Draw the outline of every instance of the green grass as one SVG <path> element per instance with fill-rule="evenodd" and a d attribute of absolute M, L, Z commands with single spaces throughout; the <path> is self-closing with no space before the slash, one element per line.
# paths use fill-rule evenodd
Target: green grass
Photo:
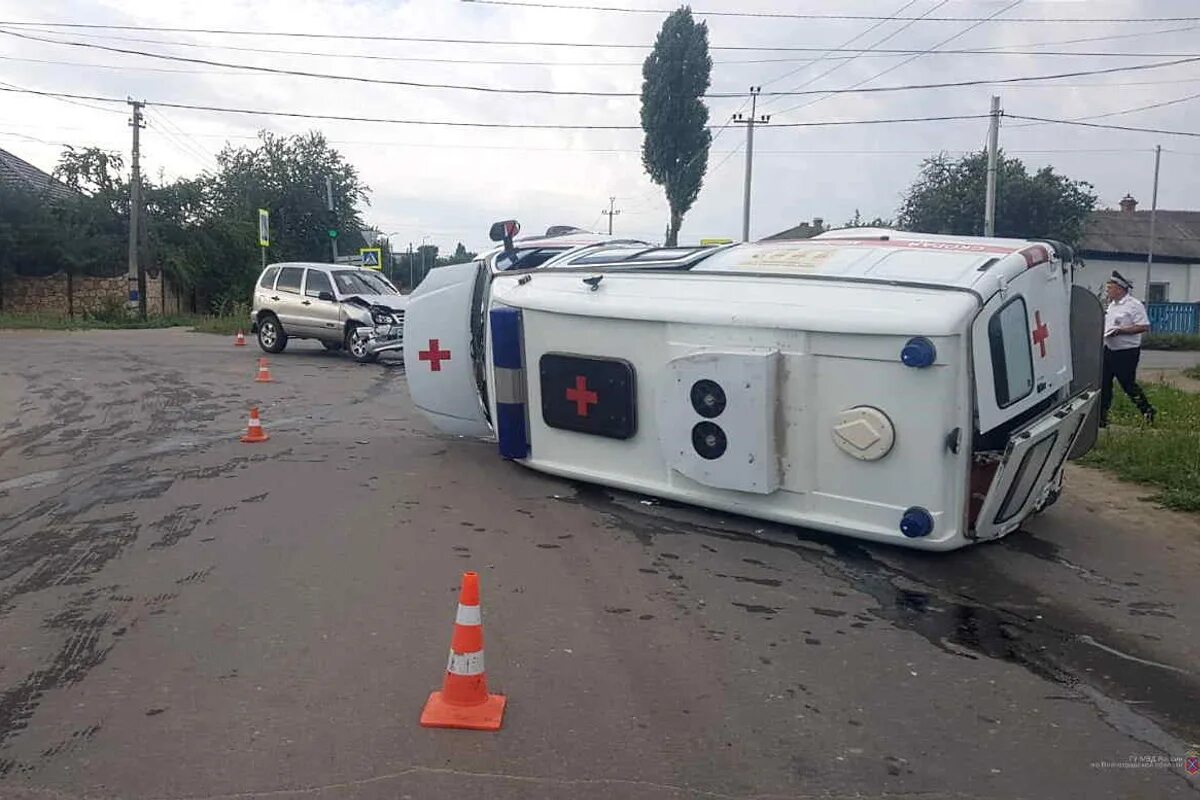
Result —
<path fill-rule="evenodd" d="M 101 329 L 145 329 L 187 326 L 198 332 L 232 335 L 239 329 L 248 330 L 249 326 L 245 315 L 217 316 L 183 315 L 151 316 L 144 320 L 136 317 L 124 318 L 99 318 L 78 316 L 74 318 L 57 315 L 30 313 L 0 313 L 0 329 L 80 330 Z"/>
<path fill-rule="evenodd" d="M 249 335 L 250 325 L 246 314 L 225 316 L 206 316 L 193 318 L 191 323 L 195 332 L 208 333 L 233 336 L 239 329 Z"/>
<path fill-rule="evenodd" d="M 1200 512 L 1200 394 L 1184 391 L 1162 383 L 1141 383 L 1158 413 L 1154 427 L 1147 426 L 1123 392 L 1114 385 L 1116 395 L 1110 416 L 1110 427 L 1102 432 L 1095 448 L 1081 462 L 1107 470 L 1120 479 L 1153 487 L 1156 491 L 1151 499 L 1167 507 L 1181 511 Z"/>
<path fill-rule="evenodd" d="M 1142 342 L 1143 349 L 1156 350 L 1200 350 L 1200 335 L 1190 334 L 1159 334 L 1151 333 L 1144 336 Z"/>

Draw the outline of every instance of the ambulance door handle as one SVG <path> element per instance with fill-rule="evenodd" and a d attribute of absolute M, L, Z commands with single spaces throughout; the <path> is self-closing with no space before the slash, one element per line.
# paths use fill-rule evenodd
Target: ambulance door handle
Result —
<path fill-rule="evenodd" d="M 1037 385 L 1036 389 L 1039 393 L 1045 390 L 1047 383 L 1044 381 L 1040 381 Z"/>

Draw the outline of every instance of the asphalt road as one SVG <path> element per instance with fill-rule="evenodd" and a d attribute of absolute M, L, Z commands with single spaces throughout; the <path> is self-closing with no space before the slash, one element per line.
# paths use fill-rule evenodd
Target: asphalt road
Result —
<path fill-rule="evenodd" d="M 1184 758 L 1200 737 L 1200 648 L 1194 632 L 1200 606 L 1200 523 L 1142 504 L 1138 492 L 1086 471 L 1073 471 L 1065 498 L 1025 531 L 1000 542 L 945 555 L 911 553 L 676 507 L 541 476 L 500 460 L 491 444 L 437 436 L 411 407 L 400 362 L 362 366 L 302 344 L 270 360 L 275 384 L 252 383 L 258 349 L 186 332 L 0 333 L 0 798 L 625 798 L 960 797 L 1196 797 L 1200 779 L 1187 776 Z M 459 575 L 466 568 L 481 572 L 489 681 L 510 698 L 503 731 L 496 734 L 421 729 L 416 717 L 445 667 Z M 250 404 L 261 405 L 268 443 L 240 444 Z"/>

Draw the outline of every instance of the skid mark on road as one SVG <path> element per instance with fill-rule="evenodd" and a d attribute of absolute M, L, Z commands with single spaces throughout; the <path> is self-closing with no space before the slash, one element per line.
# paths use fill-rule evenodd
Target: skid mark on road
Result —
<path fill-rule="evenodd" d="M 201 522 L 201 517 L 196 512 L 201 508 L 199 504 L 183 505 L 149 526 L 153 529 L 160 531 L 162 536 L 156 541 L 149 544 L 150 549 L 158 549 L 172 546 L 182 539 L 191 535 Z"/>
<path fill-rule="evenodd" d="M 23 538 L 0 542 L 0 582 L 29 570 L 13 587 L 0 592 L 0 612 L 4 611 L 13 599 L 23 594 L 57 586 L 85 584 L 112 559 L 116 557 L 136 539 L 140 528 L 133 513 L 119 515 L 40 529 Z"/>
<path fill-rule="evenodd" d="M 62 611 L 47 618 L 44 623 L 45 629 L 66 635 L 57 652 L 45 667 L 30 672 L 24 679 L 0 694 L 0 749 L 13 736 L 25 729 L 45 694 L 51 690 L 65 688 L 77 683 L 92 669 L 103 661 L 114 644 L 114 637 L 105 633 L 113 621 L 115 612 L 108 610 L 96 611 L 94 606 L 106 590 L 97 588 L 76 595 L 67 603 Z"/>

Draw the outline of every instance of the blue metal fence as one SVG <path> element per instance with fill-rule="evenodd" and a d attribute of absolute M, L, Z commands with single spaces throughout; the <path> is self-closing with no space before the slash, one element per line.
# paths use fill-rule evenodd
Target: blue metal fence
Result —
<path fill-rule="evenodd" d="M 1147 312 L 1150 320 L 1152 332 L 1157 333 L 1182 334 L 1200 334 L 1200 303 L 1190 303 L 1168 302 L 1166 303 L 1151 303 L 1147 305 Z"/>

